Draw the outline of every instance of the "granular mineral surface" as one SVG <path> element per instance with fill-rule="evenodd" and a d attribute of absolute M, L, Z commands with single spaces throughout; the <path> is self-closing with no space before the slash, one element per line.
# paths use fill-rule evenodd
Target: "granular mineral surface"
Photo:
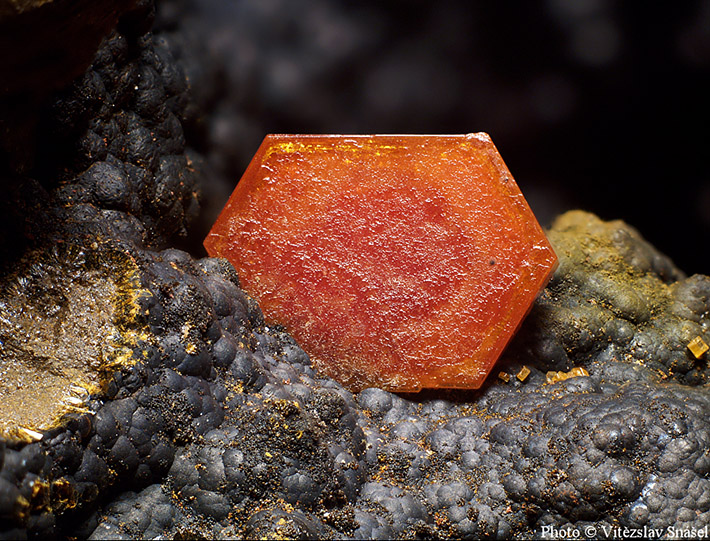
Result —
<path fill-rule="evenodd" d="M 176 26 L 150 34 L 151 5 L 140 2 L 102 43 L 86 73 L 41 108 L 16 117 L 28 120 L 39 114 L 41 145 L 24 124 L 0 133 L 1 146 L 19 151 L 3 157 L 1 178 L 7 192 L 2 204 L 1 362 L 10 357 L 74 381 L 62 359 L 74 354 L 99 368 L 98 385 L 46 427 L 27 423 L 23 438 L 0 438 L 0 536 L 7 538 L 147 539 L 168 538 L 539 538 L 544 528 L 702 530 L 710 525 L 710 401 L 707 353 L 697 358 L 687 346 L 698 338 L 710 344 L 710 277 L 687 276 L 629 225 L 576 210 L 558 217 L 547 234 L 561 264 L 495 368 L 510 377 L 491 379 L 477 391 L 431 391 L 403 396 L 373 387 L 354 394 L 313 368 L 307 354 L 284 329 L 266 324 L 258 303 L 242 290 L 236 270 L 224 259 L 196 258 L 171 246 L 194 214 L 197 190 L 206 177 L 197 148 L 207 148 L 199 134 L 218 129 L 212 125 L 195 130 L 197 111 L 220 108 L 198 91 L 220 81 L 199 43 Z M 8 342 L 6 329 L 24 329 L 30 316 L 57 326 L 60 331 L 50 363 L 45 362 L 49 333 L 40 329 Z M 83 320 L 70 330 L 58 312 Z M 93 290 L 96 305 L 79 306 L 81 298 Z M 525 365 L 531 371 L 522 382 L 516 377 Z"/>
<path fill-rule="evenodd" d="M 373 136 L 319 135 L 268 135 L 204 243 L 210 255 L 227 258 L 235 267 L 246 290 L 256 298 L 270 323 L 282 324 L 306 350 L 317 367 L 353 391 L 372 386 L 406 393 L 424 388 L 479 388 L 556 266 L 556 256 L 487 133 L 454 136 L 377 135 Z"/>

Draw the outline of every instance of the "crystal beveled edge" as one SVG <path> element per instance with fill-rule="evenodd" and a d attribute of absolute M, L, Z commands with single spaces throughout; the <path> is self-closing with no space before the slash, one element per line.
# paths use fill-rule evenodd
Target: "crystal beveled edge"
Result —
<path fill-rule="evenodd" d="M 435 137 L 440 138 L 460 138 L 475 139 L 489 141 L 493 140 L 487 132 L 469 132 L 471 133 L 451 134 L 417 134 L 395 133 L 359 134 L 315 134 L 271 133 L 266 135 L 265 138 L 270 137 L 286 137 L 291 138 L 295 137 L 304 138 L 361 138 L 384 137 L 398 137 L 421 138 Z"/>

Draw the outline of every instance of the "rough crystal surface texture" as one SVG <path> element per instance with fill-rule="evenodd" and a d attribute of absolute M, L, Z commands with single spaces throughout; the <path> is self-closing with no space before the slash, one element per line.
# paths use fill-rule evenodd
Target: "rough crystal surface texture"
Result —
<path fill-rule="evenodd" d="M 371 386 L 398 391 L 415 391 L 425 388 L 479 388 L 556 265 L 556 256 L 493 143 L 485 133 L 453 136 L 337 136 L 267 135 L 205 242 L 209 255 L 227 258 L 236 268 L 246 290 L 258 300 L 268 320 L 285 326 L 324 372 L 356 391 Z"/>

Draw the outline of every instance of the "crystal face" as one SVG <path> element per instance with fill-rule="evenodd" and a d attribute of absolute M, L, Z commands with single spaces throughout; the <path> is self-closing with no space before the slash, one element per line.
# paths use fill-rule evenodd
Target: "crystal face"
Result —
<path fill-rule="evenodd" d="M 401 392 L 432 388 L 479 388 L 555 268 L 557 257 L 488 135 L 482 133 L 450 136 L 385 135 L 365 136 L 325 135 L 267 135 L 204 243 L 210 256 L 227 258 L 236 268 L 244 288 L 259 301 L 267 321 L 283 325 L 307 352 L 317 367 L 355 392 L 370 386 Z"/>
<path fill-rule="evenodd" d="M 687 346 L 696 359 L 700 359 L 710 348 L 704 341 L 702 337 L 698 336 L 692 340 Z"/>

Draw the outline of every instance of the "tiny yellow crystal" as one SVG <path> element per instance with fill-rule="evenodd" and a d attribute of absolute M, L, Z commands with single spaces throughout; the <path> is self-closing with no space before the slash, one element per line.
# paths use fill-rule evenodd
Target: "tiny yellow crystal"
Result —
<path fill-rule="evenodd" d="M 501 371 L 500 373 L 499 371 L 498 377 L 506 383 L 510 381 L 510 376 L 508 373 Z"/>
<path fill-rule="evenodd" d="M 695 357 L 696 359 L 700 359 L 710 348 L 706 342 L 699 336 L 698 336 L 686 345 L 687 347 Z"/>
<path fill-rule="evenodd" d="M 522 382 L 527 378 L 531 371 L 530 370 L 527 366 L 523 366 L 520 370 L 516 375 L 517 379 Z"/>

